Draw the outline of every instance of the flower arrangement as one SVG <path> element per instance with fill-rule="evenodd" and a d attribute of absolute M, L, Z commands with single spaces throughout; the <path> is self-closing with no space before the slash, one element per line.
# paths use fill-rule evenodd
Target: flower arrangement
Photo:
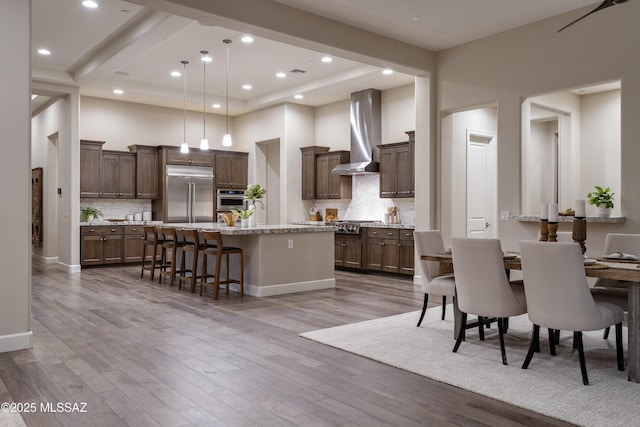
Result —
<path fill-rule="evenodd" d="M 605 204 L 604 208 L 613 208 L 614 206 L 613 199 L 614 193 L 612 193 L 609 187 L 603 188 L 599 186 L 593 186 L 597 190 L 587 194 L 588 203 L 597 206 L 595 207 L 600 207 L 600 205 Z"/>
<path fill-rule="evenodd" d="M 245 200 L 249 201 L 250 205 L 254 206 L 257 204 L 259 204 L 263 210 L 264 208 L 264 204 L 260 199 L 264 198 L 266 191 L 260 184 L 249 184 L 245 192 L 245 197 L 244 195 Z"/>

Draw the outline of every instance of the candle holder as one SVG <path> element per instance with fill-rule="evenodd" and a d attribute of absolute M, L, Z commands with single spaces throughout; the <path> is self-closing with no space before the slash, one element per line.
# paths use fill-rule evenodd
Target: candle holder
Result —
<path fill-rule="evenodd" d="M 548 241 L 551 242 L 557 242 L 557 237 L 558 223 L 556 222 L 548 222 Z"/>
<path fill-rule="evenodd" d="M 585 243 L 587 235 L 586 222 L 586 218 L 580 217 L 575 217 L 573 221 L 572 237 L 574 241 L 580 244 L 582 253 L 584 255 L 586 251 L 586 247 Z"/>
<path fill-rule="evenodd" d="M 540 236 L 539 241 L 548 241 L 549 231 L 548 225 L 548 221 L 545 219 L 541 219 L 540 224 Z"/>

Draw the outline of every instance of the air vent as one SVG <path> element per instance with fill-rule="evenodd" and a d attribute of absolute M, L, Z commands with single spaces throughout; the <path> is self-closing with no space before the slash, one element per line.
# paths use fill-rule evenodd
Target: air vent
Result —
<path fill-rule="evenodd" d="M 307 72 L 305 70 L 297 69 L 294 69 L 290 70 L 290 73 L 301 74 L 303 74 Z"/>

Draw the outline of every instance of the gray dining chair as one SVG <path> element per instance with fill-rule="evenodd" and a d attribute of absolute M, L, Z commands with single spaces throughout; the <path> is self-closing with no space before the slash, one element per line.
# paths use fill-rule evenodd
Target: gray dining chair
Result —
<path fill-rule="evenodd" d="M 446 311 L 447 297 L 455 298 L 455 282 L 453 274 L 439 275 L 439 270 L 440 266 L 439 262 L 431 261 L 421 260 L 421 264 L 423 272 L 421 276 L 421 283 L 424 294 L 424 298 L 422 310 L 417 326 L 421 325 L 427 309 L 429 299 L 429 295 L 437 295 L 442 296 L 442 320 L 444 320 Z M 433 253 L 445 252 L 443 239 L 440 230 L 430 230 L 428 231 L 414 231 L 414 239 L 416 250 L 419 255 Z"/>
<path fill-rule="evenodd" d="M 618 370 L 624 370 L 624 364 L 622 342 L 622 328 L 623 312 L 621 308 L 613 304 L 595 301 L 590 292 L 585 272 L 584 263 L 580 246 L 573 243 L 556 243 L 521 241 L 520 246 L 523 277 L 529 317 L 534 326 L 529 350 L 522 367 L 527 370 L 535 351 L 539 346 L 539 327 L 544 327 L 555 330 L 573 331 L 574 337 L 574 345 L 578 350 L 580 366 L 584 385 L 589 385 L 586 366 L 581 332 L 602 329 L 612 325 L 616 325 L 616 344 Z"/>
<path fill-rule="evenodd" d="M 621 307 L 624 311 L 628 311 L 628 291 L 626 282 L 610 279 L 598 279 L 591 291 L 596 301 L 607 302 L 615 304 Z M 607 233 L 605 240 L 604 255 L 609 255 L 618 252 L 631 255 L 640 256 L 640 234 Z M 609 335 L 609 328 L 605 328 L 604 339 L 607 339 Z"/>
<path fill-rule="evenodd" d="M 522 281 L 513 282 L 509 281 L 504 265 L 503 252 L 498 239 L 451 238 L 456 287 L 456 298 L 458 306 L 462 314 L 462 324 L 466 324 L 467 314 L 477 315 L 482 340 L 482 325 L 485 318 L 497 318 L 501 355 L 503 364 L 507 365 L 504 337 L 507 327 L 508 318 L 526 313 L 527 307 Z M 465 328 L 461 327 L 452 352 L 457 352 L 465 335 Z"/>

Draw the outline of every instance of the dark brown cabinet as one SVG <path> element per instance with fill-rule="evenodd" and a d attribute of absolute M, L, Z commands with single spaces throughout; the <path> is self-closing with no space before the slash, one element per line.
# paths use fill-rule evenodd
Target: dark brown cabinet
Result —
<path fill-rule="evenodd" d="M 123 226 L 81 226 L 81 265 L 84 266 L 114 264 L 121 264 L 123 260 L 122 252 Z"/>
<path fill-rule="evenodd" d="M 80 198 L 100 198 L 102 190 L 102 146 L 105 141 L 97 141 L 81 140 L 80 145 Z"/>
<path fill-rule="evenodd" d="M 335 237 L 334 250 L 335 266 L 356 269 L 362 269 L 362 240 L 360 235 L 336 234 Z"/>
<path fill-rule="evenodd" d="M 212 167 L 214 164 L 213 152 L 208 150 L 203 151 L 199 149 L 190 149 L 188 153 L 181 153 L 179 147 L 165 147 L 166 153 L 166 164 L 180 165 L 201 166 Z"/>
<path fill-rule="evenodd" d="M 158 185 L 159 181 L 158 158 L 158 151 L 156 147 L 135 145 L 129 147 L 130 151 L 134 152 L 136 157 L 136 198 L 145 199 L 156 199 L 159 195 L 159 190 Z"/>
<path fill-rule="evenodd" d="M 215 163 L 214 176 L 216 188 L 233 189 L 246 189 L 248 182 L 248 153 L 240 152 L 227 152 L 217 151 L 215 154 Z"/>
<path fill-rule="evenodd" d="M 302 163 L 302 199 L 304 200 L 317 199 L 316 186 L 316 178 L 317 174 L 316 167 L 316 154 L 325 153 L 329 151 L 329 147 L 315 146 L 310 146 L 308 147 L 301 147 Z"/>
<path fill-rule="evenodd" d="M 123 226 L 123 235 L 122 244 L 123 248 L 122 252 L 123 254 L 122 263 L 133 263 L 142 262 L 142 258 L 144 241 L 144 229 L 142 225 Z"/>
<path fill-rule="evenodd" d="M 415 193 L 414 179 L 413 142 L 402 142 L 404 143 L 388 144 L 379 146 L 380 154 L 380 198 L 399 198 L 414 197 Z"/>
<path fill-rule="evenodd" d="M 349 151 L 337 151 L 333 152 L 321 153 L 316 156 L 316 199 L 350 199 L 352 196 L 352 176 L 333 175 L 331 171 L 334 167 L 340 164 L 349 162 Z"/>
<path fill-rule="evenodd" d="M 135 198 L 135 176 L 136 168 L 135 155 L 130 153 L 126 153 L 107 151 L 103 151 L 102 156 L 102 192 L 101 197 L 106 198 Z"/>
<path fill-rule="evenodd" d="M 414 270 L 414 253 L 413 230 L 380 228 L 367 228 L 367 270 L 388 272 L 392 273 L 413 274 Z"/>

